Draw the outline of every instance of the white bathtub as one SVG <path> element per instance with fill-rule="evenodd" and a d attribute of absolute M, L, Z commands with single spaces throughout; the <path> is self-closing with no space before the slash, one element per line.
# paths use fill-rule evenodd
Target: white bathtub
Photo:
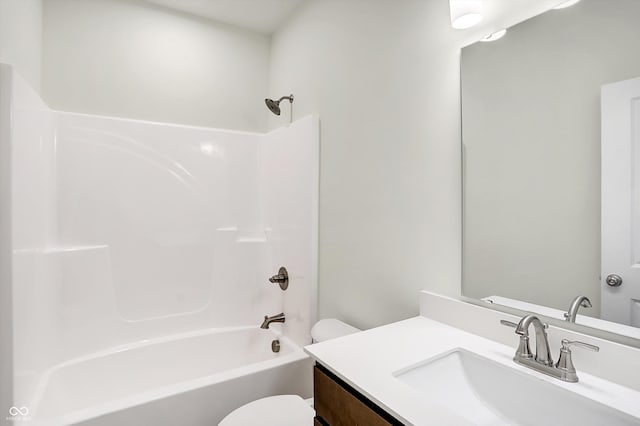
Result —
<path fill-rule="evenodd" d="M 55 425 L 78 424 L 86 425 L 169 426 L 179 425 L 188 426 L 216 425 L 225 415 L 242 404 L 261 397 L 280 394 L 297 394 L 306 398 L 312 395 L 312 363 L 302 350 L 285 337 L 256 327 L 208 330 L 188 333 L 133 344 L 73 360 L 57 366 L 45 374 L 38 391 L 30 424 L 41 425 Z M 271 351 L 271 341 L 277 338 L 282 342 L 279 354 Z"/>

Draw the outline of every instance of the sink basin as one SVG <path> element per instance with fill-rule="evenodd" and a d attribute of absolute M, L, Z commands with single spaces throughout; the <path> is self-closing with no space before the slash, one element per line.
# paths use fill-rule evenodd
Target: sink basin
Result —
<path fill-rule="evenodd" d="M 640 420 L 602 404 L 523 372 L 462 349 L 456 349 L 412 367 L 406 368 L 393 374 L 397 379 L 422 392 L 429 401 L 443 406 L 477 425 L 573 425 L 588 426 L 639 425 Z"/>

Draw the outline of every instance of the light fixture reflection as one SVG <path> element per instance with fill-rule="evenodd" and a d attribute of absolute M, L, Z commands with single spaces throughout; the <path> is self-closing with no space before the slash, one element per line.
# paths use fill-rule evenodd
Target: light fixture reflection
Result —
<path fill-rule="evenodd" d="M 450 4 L 451 24 L 454 29 L 465 29 L 470 28 L 478 24 L 482 19 L 482 0 L 450 0 Z"/>
<path fill-rule="evenodd" d="M 493 33 L 487 36 L 480 40 L 482 42 L 488 42 L 495 41 L 501 38 L 505 35 L 507 31 L 505 28 L 501 30 Z"/>
<path fill-rule="evenodd" d="M 209 142 L 201 142 L 199 146 L 201 153 L 207 156 L 220 159 L 224 159 L 224 152 L 223 148 L 213 143 Z"/>
<path fill-rule="evenodd" d="M 563 9 L 574 5 L 578 3 L 581 0 L 570 0 L 566 1 L 553 8 L 554 9 Z"/>

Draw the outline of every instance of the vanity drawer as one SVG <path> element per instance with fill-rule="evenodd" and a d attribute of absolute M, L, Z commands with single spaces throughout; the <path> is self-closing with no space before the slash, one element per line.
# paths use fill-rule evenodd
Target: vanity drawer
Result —
<path fill-rule="evenodd" d="M 403 425 L 401 423 L 329 371 L 317 363 L 314 369 L 314 404 L 316 412 L 315 425 L 330 426 L 376 426 Z"/>

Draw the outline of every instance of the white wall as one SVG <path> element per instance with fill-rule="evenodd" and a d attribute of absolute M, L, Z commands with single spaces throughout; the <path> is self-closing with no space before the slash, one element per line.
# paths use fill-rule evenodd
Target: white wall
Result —
<path fill-rule="evenodd" d="M 264 105 L 268 80 L 269 38 L 259 34 L 141 2 L 121 0 L 55 0 L 44 2 L 43 97 L 52 108 L 62 110 L 251 131 L 265 131 L 267 117 Z"/>
<path fill-rule="evenodd" d="M 418 314 L 417 293 L 424 288 L 447 294 L 458 294 L 460 278 L 460 220 L 458 51 L 442 40 L 453 38 L 448 16 L 448 3 L 417 1 L 324 0 L 310 2 L 287 26 L 273 36 L 270 90 L 272 96 L 295 93 L 294 118 L 313 112 L 319 113 L 321 124 L 319 316 L 340 318 L 360 327 L 369 327 Z M 272 126 L 288 118 L 288 104 L 283 106 L 283 118 L 274 120 Z"/>
<path fill-rule="evenodd" d="M 461 252 L 459 56 L 460 46 L 533 15 L 560 1 L 494 1 L 487 7 L 494 16 L 474 31 L 458 32 L 450 27 L 448 2 L 415 0 L 312 0 L 273 36 L 269 93 L 273 96 L 295 93 L 294 118 L 313 112 L 321 116 L 319 317 L 339 317 L 359 327 L 369 327 L 418 314 L 417 290 L 424 289 L 446 294 L 459 294 Z M 287 103 L 280 118 L 272 117 L 271 126 L 283 125 L 289 119 Z"/>
<path fill-rule="evenodd" d="M 464 294 L 473 297 L 497 295 L 566 310 L 574 297 L 580 294 L 590 297 L 594 307 L 580 312 L 586 315 L 600 316 L 600 87 L 605 84 L 640 76 L 640 56 L 635 54 L 640 36 L 640 3 L 635 0 L 584 0 L 571 8 L 549 12 L 512 28 L 503 39 L 494 43 L 479 43 L 464 49 L 462 58 L 463 70 L 464 137 L 466 148 L 466 161 Z"/>
<path fill-rule="evenodd" d="M 42 44 L 42 0 L 0 0 L 0 62 L 12 65 L 18 73 L 22 75 L 37 92 L 40 88 L 41 80 Z"/>
<path fill-rule="evenodd" d="M 0 407 L 10 407 L 13 402 L 13 299 L 11 282 L 12 278 L 11 203 L 11 133 L 10 128 L 12 83 L 11 78 L 11 70 L 9 66 L 0 63 L 0 200 L 3 200 L 0 204 Z"/>

